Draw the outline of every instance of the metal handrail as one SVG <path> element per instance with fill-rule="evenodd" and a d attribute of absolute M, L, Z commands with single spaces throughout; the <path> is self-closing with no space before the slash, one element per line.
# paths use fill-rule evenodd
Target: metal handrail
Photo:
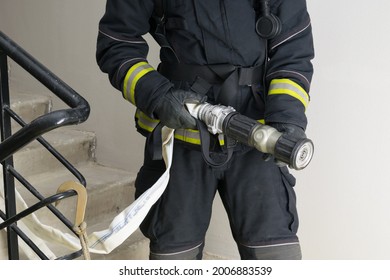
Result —
<path fill-rule="evenodd" d="M 75 191 L 71 190 L 65 192 L 56 194 L 43 199 L 12 217 L 8 219 L 4 219 L 4 222 L 0 224 L 0 230 L 1 230 L 7 227 L 25 217 L 33 213 L 42 208 L 52 204 L 61 200 L 75 195 L 76 193 Z"/>
<path fill-rule="evenodd" d="M 0 49 L 9 57 L 17 63 L 44 85 L 72 109 L 66 109 L 54 111 L 35 119 L 8 138 L 3 141 L 0 145 L 0 162 L 1 162 L 29 143 L 34 140 L 39 136 L 56 128 L 68 125 L 74 125 L 84 122 L 89 117 L 90 109 L 88 102 L 69 86 L 14 42 L 2 32 L 0 30 Z"/>
<path fill-rule="evenodd" d="M 72 165 L 69 161 L 62 156 L 52 145 L 41 136 L 38 136 L 36 139 L 39 143 L 49 151 L 55 158 L 73 174 L 79 181 L 82 185 L 86 186 L 86 181 L 83 175 L 74 167 Z M 13 119 L 22 127 L 26 126 L 26 124 L 12 109 L 8 107 L 9 108 L 4 108 L 4 111 L 8 113 L 11 118 Z"/>
<path fill-rule="evenodd" d="M 3 165 L 4 186 L 6 197 L 6 215 L 0 210 L 0 217 L 5 221 L 0 224 L 0 229 L 8 228 L 7 234 L 10 258 L 15 259 L 19 258 L 17 235 L 32 248 L 41 259 L 48 259 L 43 253 L 17 226 L 17 221 L 43 207 L 47 207 L 70 229 L 74 232 L 69 221 L 54 207 L 52 203 L 76 194 L 74 191 L 60 193 L 47 198 L 45 198 L 28 183 L 13 167 L 13 154 L 31 142 L 37 140 L 79 180 L 82 185 L 86 186 L 85 177 L 76 169 L 45 140 L 40 136 L 50 131 L 60 127 L 79 124 L 88 119 L 90 111 L 88 102 L 64 82 L 8 37 L 0 30 L 0 87 L 0 100 L 2 105 L 0 118 L 2 122 L 1 132 L 2 140 L 0 144 L 0 161 Z M 12 59 L 45 86 L 61 100 L 71 108 L 53 111 L 37 118 L 26 124 L 10 107 L 8 81 L 7 58 Z M 15 190 L 14 177 L 41 201 L 17 214 L 15 203 Z M 16 132 L 11 135 L 10 122 L 11 117 L 22 127 Z M 81 255 L 81 250 L 59 258 L 61 259 L 75 258 Z"/>

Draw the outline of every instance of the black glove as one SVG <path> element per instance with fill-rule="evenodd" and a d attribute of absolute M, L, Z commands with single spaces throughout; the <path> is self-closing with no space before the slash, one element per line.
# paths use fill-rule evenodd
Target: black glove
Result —
<path fill-rule="evenodd" d="M 306 138 L 306 135 L 304 129 L 299 126 L 293 124 L 283 123 L 269 123 L 268 125 L 273 127 L 277 129 L 278 131 L 288 135 L 289 137 L 297 140 L 299 139 Z M 275 160 L 275 162 L 278 166 L 282 167 L 287 165 L 287 164 L 278 160 Z M 274 157 L 269 154 L 265 154 L 263 159 L 267 161 Z"/>
<path fill-rule="evenodd" d="M 269 125 L 275 128 L 280 132 L 284 133 L 288 135 L 292 138 L 299 139 L 306 138 L 306 135 L 303 129 L 299 126 L 293 124 L 281 123 L 270 123 Z"/>
<path fill-rule="evenodd" d="M 159 103 L 155 108 L 154 113 L 159 120 L 160 120 L 162 124 L 173 129 L 185 128 L 196 129 L 196 121 L 190 114 L 186 108 L 185 105 L 186 102 L 201 102 L 204 97 L 192 91 L 188 91 L 177 89 L 171 89 L 162 97 Z"/>

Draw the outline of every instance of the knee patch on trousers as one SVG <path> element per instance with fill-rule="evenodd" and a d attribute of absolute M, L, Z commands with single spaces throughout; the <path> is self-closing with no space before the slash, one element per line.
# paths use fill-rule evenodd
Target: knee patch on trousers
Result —
<path fill-rule="evenodd" d="M 290 243 L 288 244 L 283 244 L 266 246 L 250 247 L 245 246 L 241 245 L 238 246 L 241 259 L 246 260 L 301 260 L 302 258 L 301 249 L 299 243 Z"/>
<path fill-rule="evenodd" d="M 184 251 L 169 253 L 163 254 L 165 253 L 156 253 L 150 252 L 149 259 L 152 260 L 200 260 L 202 259 L 204 243 L 202 243 L 202 244 L 198 246 Z"/>

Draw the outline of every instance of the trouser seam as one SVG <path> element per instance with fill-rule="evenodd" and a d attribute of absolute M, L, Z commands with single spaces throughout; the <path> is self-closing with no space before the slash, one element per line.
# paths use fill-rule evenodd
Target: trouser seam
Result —
<path fill-rule="evenodd" d="M 196 246 L 192 248 L 177 252 L 171 253 L 157 253 L 150 251 L 150 254 L 158 256 L 169 256 L 176 255 L 192 251 L 193 250 L 198 248 L 203 245 L 203 242 L 201 243 Z"/>
<path fill-rule="evenodd" d="M 298 245 L 301 243 L 297 242 L 290 242 L 286 243 L 275 244 L 265 245 L 259 245 L 255 246 L 247 245 L 240 243 L 241 246 L 253 249 L 262 248 L 276 247 L 283 246 L 294 245 Z"/>

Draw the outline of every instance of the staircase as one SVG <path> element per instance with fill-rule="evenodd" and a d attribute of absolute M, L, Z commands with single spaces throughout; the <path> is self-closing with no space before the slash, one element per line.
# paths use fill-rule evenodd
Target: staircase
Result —
<path fill-rule="evenodd" d="M 93 132 L 79 131 L 76 126 L 73 126 L 54 130 L 42 136 L 83 174 L 87 182 L 88 201 L 85 220 L 87 224 L 87 233 L 106 229 L 115 216 L 133 201 L 135 173 L 104 166 L 98 163 L 95 156 L 96 137 Z M 14 155 L 14 167 L 45 197 L 55 194 L 57 189 L 63 182 L 76 179 L 55 158 L 35 140 Z M 46 96 L 19 94 L 11 94 L 11 107 L 27 122 L 52 110 L 52 99 Z M 148 259 L 148 240 L 137 230 L 130 238 L 108 255 L 92 254 L 91 259 Z M 47 224 L 60 229 L 64 232 L 71 232 L 61 224 L 47 208 L 35 212 L 42 223 Z M 70 221 L 74 221 L 76 198 L 72 197 L 61 202 L 58 207 L 61 211 Z M 0 259 L 8 259 L 6 244 L 6 238 L 5 231 L 0 231 Z M 16 183 L 19 191 L 29 206 L 37 202 L 37 199 Z M 57 254 L 66 254 L 68 249 L 51 244 L 50 249 Z M 13 132 L 20 128 L 15 122 L 12 126 Z M 27 258 L 21 251 L 21 258 Z"/>
<path fill-rule="evenodd" d="M 97 140 L 95 134 L 91 132 L 78 130 L 76 125 L 64 128 L 56 129 L 42 136 L 84 175 L 87 183 L 88 202 L 85 219 L 87 226 L 87 234 L 108 228 L 114 217 L 129 205 L 133 201 L 134 193 L 134 182 L 136 173 L 101 165 L 96 159 L 95 152 Z M 19 172 L 45 197 L 55 194 L 58 187 L 67 180 L 75 180 L 73 175 L 67 170 L 45 149 L 36 140 L 14 154 L 14 168 Z M 149 242 L 138 229 L 122 244 L 109 254 L 91 254 L 91 260 L 148 260 L 149 248 Z M 11 106 L 27 123 L 39 116 L 51 111 L 53 107 L 51 97 L 43 95 L 36 95 L 13 93 L 11 97 Z M 52 226 L 66 232 L 70 232 L 48 209 L 44 208 L 35 213 L 42 223 Z M 76 196 L 62 201 L 57 207 L 70 221 L 74 221 L 76 201 Z M 0 232 L 0 260 L 8 259 L 5 230 Z M 37 202 L 35 198 L 16 182 L 16 187 L 26 202 L 30 206 Z M 71 252 L 67 249 L 50 243 L 50 248 L 58 257 Z M 216 256 L 205 252 L 203 259 L 228 259 L 221 256 Z M 13 133 L 20 128 L 18 124 L 13 123 L 12 128 Z M 29 259 L 21 251 L 20 259 Z M 0 181 L 0 188 L 4 187 Z M 2 176 L 2 170 L 0 170 L 0 176 Z M 79 259 L 83 259 L 82 255 Z"/>

